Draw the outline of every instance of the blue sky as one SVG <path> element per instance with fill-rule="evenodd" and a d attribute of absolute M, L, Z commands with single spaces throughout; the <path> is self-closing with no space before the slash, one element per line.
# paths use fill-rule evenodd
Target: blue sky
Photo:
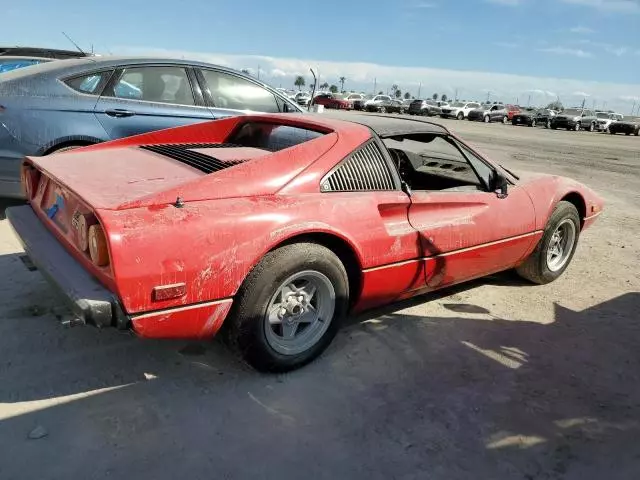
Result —
<path fill-rule="evenodd" d="M 460 96 L 483 98 L 490 89 L 492 97 L 513 101 L 533 94 L 539 104 L 555 93 L 570 104 L 586 94 L 589 102 L 623 106 L 640 96 L 640 0 L 446 0 L 346 1 L 328 0 L 314 4 L 296 1 L 225 0 L 155 1 L 111 0 L 107 3 L 72 0 L 45 3 L 40 0 L 21 0 L 3 8 L 1 44 L 31 44 L 68 48 L 69 44 L 60 32 L 64 30 L 85 49 L 92 44 L 99 53 L 144 53 L 201 58 L 255 71 L 260 66 L 262 78 L 273 84 L 290 87 L 294 74 L 307 74 L 309 66 L 319 67 L 322 79 L 335 84 L 339 75 L 347 77 L 346 88 L 372 90 L 375 77 L 377 90 L 385 90 L 394 82 L 415 95 L 422 81 L 422 92 L 459 90 Z"/>

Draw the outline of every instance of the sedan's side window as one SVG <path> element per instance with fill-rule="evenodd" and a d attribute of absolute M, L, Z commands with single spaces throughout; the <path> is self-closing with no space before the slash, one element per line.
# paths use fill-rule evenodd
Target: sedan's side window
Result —
<path fill-rule="evenodd" d="M 99 94 L 97 90 L 105 78 L 110 72 L 97 72 L 72 78 L 65 81 L 65 84 L 71 88 L 81 93 L 90 94 Z"/>
<path fill-rule="evenodd" d="M 186 72 L 184 68 L 175 66 L 151 66 L 149 67 L 139 67 L 125 68 L 109 95 L 126 99 L 134 99 L 152 102 L 156 102 L 185 105 L 195 105 L 192 89 Z"/>
<path fill-rule="evenodd" d="M 279 110 L 275 95 L 266 89 L 249 81 L 237 76 L 217 71 L 209 70 L 202 70 L 203 75 L 215 107 L 242 110 L 249 110 L 268 113 L 277 113 L 281 110 Z"/>

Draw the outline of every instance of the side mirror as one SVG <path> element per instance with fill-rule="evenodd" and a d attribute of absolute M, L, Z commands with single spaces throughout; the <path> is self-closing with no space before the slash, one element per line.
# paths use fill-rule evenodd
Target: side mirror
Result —
<path fill-rule="evenodd" d="M 508 195 L 508 182 L 506 177 L 500 172 L 496 172 L 494 183 L 494 190 L 498 195 L 499 198 L 506 198 Z"/>

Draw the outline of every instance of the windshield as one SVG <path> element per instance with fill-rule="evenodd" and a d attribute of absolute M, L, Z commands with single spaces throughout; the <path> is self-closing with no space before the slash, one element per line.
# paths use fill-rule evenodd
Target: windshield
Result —
<path fill-rule="evenodd" d="M 597 118 L 604 119 L 608 119 L 612 118 L 611 114 L 605 113 L 597 113 Z"/>
<path fill-rule="evenodd" d="M 457 107 L 464 107 L 465 105 L 465 103 L 459 102 L 455 102 L 450 106 Z"/>
<path fill-rule="evenodd" d="M 563 115 L 574 116 L 578 116 L 582 114 L 582 111 L 578 109 L 567 109 L 562 112 Z"/>

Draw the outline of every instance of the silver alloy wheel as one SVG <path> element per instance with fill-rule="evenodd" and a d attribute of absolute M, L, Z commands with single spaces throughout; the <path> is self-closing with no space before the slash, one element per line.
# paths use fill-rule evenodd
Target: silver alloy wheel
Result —
<path fill-rule="evenodd" d="M 336 297 L 335 290 L 330 280 L 323 274 L 317 271 L 307 270 L 295 274 L 286 279 L 277 289 L 270 301 L 264 319 L 264 327 L 268 344 L 277 352 L 284 355 L 297 355 L 310 349 L 319 341 L 328 329 L 334 314 L 336 303 Z"/>
<path fill-rule="evenodd" d="M 574 222 L 570 218 L 565 218 L 558 226 L 552 235 L 547 250 L 547 268 L 553 272 L 557 272 L 565 266 L 572 253 L 576 239 L 576 227 Z"/>
<path fill-rule="evenodd" d="M 532 127 L 536 127 L 536 120 L 534 119 L 532 119 L 531 124 Z"/>
<path fill-rule="evenodd" d="M 505 116 L 502 119 L 502 123 L 505 124 L 508 122 L 508 118 L 509 117 Z"/>
<path fill-rule="evenodd" d="M 490 118 L 487 114 L 485 117 L 484 115 L 484 121 L 485 123 L 489 123 L 490 122 Z"/>

